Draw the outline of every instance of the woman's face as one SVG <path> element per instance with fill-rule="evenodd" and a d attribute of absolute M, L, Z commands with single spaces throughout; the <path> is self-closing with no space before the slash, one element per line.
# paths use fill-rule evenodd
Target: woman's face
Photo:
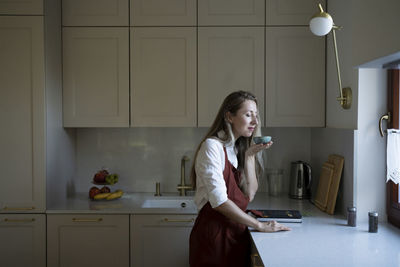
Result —
<path fill-rule="evenodd" d="M 227 117 L 232 126 L 232 130 L 235 138 L 235 140 L 242 136 L 246 137 L 250 137 L 253 133 L 258 123 L 257 114 L 257 106 L 255 102 L 251 100 L 245 100 L 242 104 L 240 109 L 234 114 L 228 112 Z"/>

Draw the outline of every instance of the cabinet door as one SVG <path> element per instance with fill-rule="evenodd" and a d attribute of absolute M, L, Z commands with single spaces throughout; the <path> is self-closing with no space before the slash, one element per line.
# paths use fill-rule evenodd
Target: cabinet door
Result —
<path fill-rule="evenodd" d="M 1 266 L 24 266 L 41 267 L 46 266 L 46 222 L 44 214 L 2 214 L 0 217 L 0 252 Z"/>
<path fill-rule="evenodd" d="M 316 13 L 319 12 L 318 4 L 321 3 L 325 11 L 325 0 L 266 0 L 266 25 L 309 25 L 310 18 Z"/>
<path fill-rule="evenodd" d="M 325 123 L 325 40 L 312 34 L 307 27 L 275 27 L 266 29 L 266 126 L 313 127 L 324 127 Z"/>
<path fill-rule="evenodd" d="M 11 0 L 13 1 L 7 0 L 0 0 L 0 14 L 5 15 L 42 15 L 44 14 L 43 9 L 43 0 Z"/>
<path fill-rule="evenodd" d="M 47 266 L 50 267 L 58 266 L 69 267 L 92 266 L 103 267 L 112 267 L 129 266 L 129 215 L 93 215 L 78 214 L 74 215 L 47 215 Z"/>
<path fill-rule="evenodd" d="M 172 215 L 131 215 L 131 267 L 159 267 L 164 266 L 185 267 L 189 266 L 189 237 L 196 215 Z"/>
<path fill-rule="evenodd" d="M 0 142 L 1 151 L 0 156 L 2 183 L 0 187 L 0 212 L 43 212 L 45 208 L 45 194 L 46 190 L 45 169 L 45 100 L 44 77 L 44 50 L 43 27 L 43 17 L 37 16 L 24 17 L 20 16 L 0 16 L 0 122 L 2 126 Z"/>
<path fill-rule="evenodd" d="M 129 26 L 129 0 L 62 0 L 62 20 L 64 26 Z"/>
<path fill-rule="evenodd" d="M 265 21 L 265 0 L 202 0 L 198 2 L 198 22 L 200 26 L 213 25 L 264 25 Z"/>
<path fill-rule="evenodd" d="M 180 127 L 185 126 L 196 126 L 196 29 L 192 27 L 179 28 L 167 27 L 162 28 L 133 28 L 131 36 L 132 40 L 131 64 L 131 125 L 136 126 L 163 126 L 167 127 L 176 126 Z"/>
<path fill-rule="evenodd" d="M 132 26 L 195 26 L 197 22 L 196 19 L 196 0 L 131 0 L 130 11 L 131 9 L 131 15 L 130 17 Z"/>
<path fill-rule="evenodd" d="M 250 255 L 251 259 L 251 267 L 264 267 L 264 265 L 258 252 L 253 240 L 251 242 L 251 251 Z"/>
<path fill-rule="evenodd" d="M 264 103 L 264 27 L 205 27 L 199 28 L 198 57 L 198 126 L 203 127 L 207 127 L 211 125 L 224 98 L 231 92 L 240 90 L 249 91 L 255 94 L 258 100 L 258 107 L 261 118 L 263 119 Z"/>
<path fill-rule="evenodd" d="M 129 127 L 129 28 L 99 28 L 63 28 L 63 105 L 64 127 Z"/>

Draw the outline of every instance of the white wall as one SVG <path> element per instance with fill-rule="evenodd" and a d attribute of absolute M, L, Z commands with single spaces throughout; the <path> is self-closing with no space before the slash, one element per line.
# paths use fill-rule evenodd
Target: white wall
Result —
<path fill-rule="evenodd" d="M 328 0 L 328 11 L 332 16 L 335 24 L 343 26 L 342 30 L 337 31 L 337 40 L 343 87 L 350 86 L 353 91 L 353 107 L 349 110 L 345 110 L 341 109 L 336 99 L 338 95 L 338 87 L 336 70 L 332 40 L 332 34 L 328 34 L 327 45 L 327 97 L 326 112 L 327 118 L 326 123 L 329 128 L 338 128 L 357 129 L 358 103 L 358 76 L 357 67 L 373 60 L 393 54 L 400 58 L 400 36 L 396 30 L 400 24 L 400 18 L 399 14 L 400 6 L 400 1 L 396 0 Z M 389 60 L 395 60 L 394 56 Z"/>
<path fill-rule="evenodd" d="M 97 170 L 106 166 L 110 171 L 120 174 L 120 182 L 114 186 L 131 192 L 155 192 L 155 182 L 160 181 L 162 192 L 177 192 L 176 187 L 180 180 L 180 163 L 182 155 L 187 155 L 192 159 L 196 147 L 207 131 L 207 128 L 112 128 L 77 129 L 76 161 L 77 167 L 73 182 L 77 192 L 87 192 L 91 186 L 92 177 Z M 263 135 L 269 135 L 273 137 L 274 145 L 265 154 L 267 161 L 266 168 L 284 168 L 284 191 L 288 192 L 288 181 L 291 161 L 302 160 L 309 162 L 310 158 L 310 128 L 262 128 Z M 188 177 L 192 161 L 187 163 L 186 177 Z M 262 181 L 261 191 L 266 191 L 265 176 Z"/>
<path fill-rule="evenodd" d="M 356 139 L 355 148 L 357 156 L 355 163 L 356 172 L 355 195 L 356 204 L 360 220 L 367 220 L 368 211 L 375 210 L 380 214 L 380 220 L 387 220 L 385 208 L 386 204 L 386 185 L 385 181 L 386 165 L 386 137 L 382 138 L 379 133 L 378 126 L 379 117 L 387 112 L 386 104 L 387 102 L 387 71 L 382 69 L 360 69 L 359 74 L 359 129 L 355 131 Z"/>
<path fill-rule="evenodd" d="M 74 130 L 65 130 L 62 126 L 62 93 L 61 60 L 61 0 L 56 1 L 45 1 L 45 46 L 46 57 L 45 61 L 46 73 L 46 158 L 47 193 L 46 196 L 47 202 L 57 199 L 65 199 L 71 185 L 70 180 L 73 175 L 75 170 L 74 146 Z"/>

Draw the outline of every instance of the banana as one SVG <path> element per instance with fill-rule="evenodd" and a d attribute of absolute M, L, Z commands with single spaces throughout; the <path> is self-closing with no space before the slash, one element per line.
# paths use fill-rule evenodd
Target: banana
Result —
<path fill-rule="evenodd" d="M 96 194 L 94 197 L 95 200 L 98 200 L 105 199 L 111 195 L 111 193 L 99 193 L 101 194 Z"/>
<path fill-rule="evenodd" d="M 111 200 L 119 198 L 123 195 L 123 191 L 121 190 L 116 190 L 116 191 L 112 193 L 108 196 L 106 198 L 107 200 Z"/>

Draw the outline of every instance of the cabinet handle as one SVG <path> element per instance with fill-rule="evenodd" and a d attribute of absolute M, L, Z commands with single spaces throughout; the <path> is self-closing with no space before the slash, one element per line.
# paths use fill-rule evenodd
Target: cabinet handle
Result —
<path fill-rule="evenodd" d="M 257 253 L 251 255 L 252 265 L 252 266 L 257 267 L 264 267 L 264 264 L 263 266 L 261 262 L 260 264 L 261 260 L 259 254 L 255 254 Z"/>
<path fill-rule="evenodd" d="M 176 223 L 174 222 L 189 223 L 194 222 L 194 218 L 188 219 L 172 219 L 164 218 L 164 222 L 171 222 Z"/>
<path fill-rule="evenodd" d="M 4 222 L 14 222 L 12 223 L 17 222 L 34 222 L 35 220 L 34 218 L 28 219 L 10 219 L 6 218 L 5 217 Z"/>
<path fill-rule="evenodd" d="M 100 222 L 104 219 L 101 218 L 93 219 L 86 219 L 72 218 L 72 221 L 75 222 Z"/>
<path fill-rule="evenodd" d="M 14 211 L 20 211 L 29 210 L 33 210 L 36 208 L 33 206 L 31 207 L 14 207 L 16 208 L 8 207 L 4 207 L 3 210 Z"/>

